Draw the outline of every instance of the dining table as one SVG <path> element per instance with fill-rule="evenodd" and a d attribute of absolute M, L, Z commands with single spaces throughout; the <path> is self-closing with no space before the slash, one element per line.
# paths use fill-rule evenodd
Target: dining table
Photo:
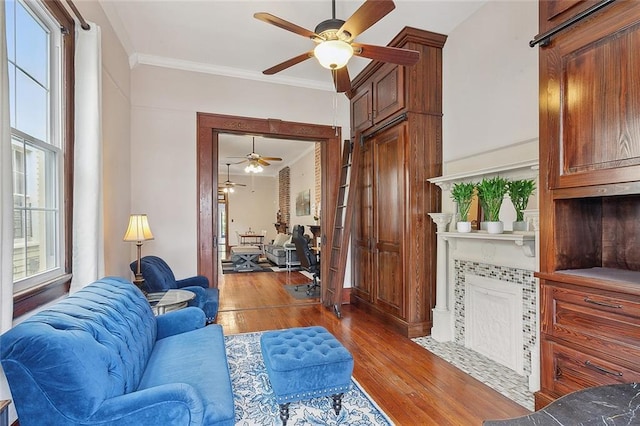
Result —
<path fill-rule="evenodd" d="M 264 241 L 264 235 L 260 234 L 252 233 L 242 233 L 244 234 L 239 234 L 240 238 L 240 241 L 241 245 L 262 245 Z"/>

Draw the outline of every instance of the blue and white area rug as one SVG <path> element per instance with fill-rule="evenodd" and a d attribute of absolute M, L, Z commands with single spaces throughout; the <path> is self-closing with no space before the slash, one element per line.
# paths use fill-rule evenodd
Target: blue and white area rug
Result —
<path fill-rule="evenodd" d="M 235 403 L 236 425 L 281 425 L 278 405 L 272 390 L 260 350 L 260 332 L 225 336 L 227 354 L 231 375 Z M 341 412 L 337 417 L 332 407 L 331 397 L 314 398 L 309 400 L 291 403 L 289 409 L 290 415 L 287 425 L 297 426 L 308 425 L 394 425 L 388 417 L 366 393 L 352 377 L 352 389 L 343 395 Z"/>

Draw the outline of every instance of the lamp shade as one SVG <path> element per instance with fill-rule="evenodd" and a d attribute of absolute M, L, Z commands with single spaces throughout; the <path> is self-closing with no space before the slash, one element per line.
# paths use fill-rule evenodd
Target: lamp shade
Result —
<path fill-rule="evenodd" d="M 350 44 L 341 40 L 328 40 L 317 45 L 314 50 L 314 55 L 322 66 L 328 69 L 339 69 L 345 66 L 353 55 L 353 49 Z"/>
<path fill-rule="evenodd" d="M 124 241 L 136 242 L 149 240 L 153 240 L 154 238 L 149 226 L 148 220 L 146 214 L 131 214 L 130 217 L 128 227 L 123 238 Z"/>

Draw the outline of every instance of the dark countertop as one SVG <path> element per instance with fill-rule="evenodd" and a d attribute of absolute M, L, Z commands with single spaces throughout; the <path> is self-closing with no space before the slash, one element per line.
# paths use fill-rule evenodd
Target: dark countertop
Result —
<path fill-rule="evenodd" d="M 483 426 L 499 426 L 510 425 L 517 426 L 544 425 L 565 426 L 598 425 L 640 425 L 640 383 L 609 385 L 589 388 L 574 392 L 556 400 L 542 409 L 529 415 L 507 420 L 489 420 L 484 422 Z"/>

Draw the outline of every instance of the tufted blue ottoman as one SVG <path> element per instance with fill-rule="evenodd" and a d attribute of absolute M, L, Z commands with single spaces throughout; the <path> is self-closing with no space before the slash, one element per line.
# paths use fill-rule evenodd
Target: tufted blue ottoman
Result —
<path fill-rule="evenodd" d="M 289 403 L 291 402 L 329 395 L 333 396 L 333 407 L 337 416 L 341 408 L 342 394 L 350 389 L 352 372 L 354 363 L 351 354 L 338 340 L 323 327 L 313 326 L 312 327 L 296 328 L 264 332 L 261 337 L 261 350 L 272 387 L 280 408 L 280 417 L 284 426 L 289 416 Z"/>

